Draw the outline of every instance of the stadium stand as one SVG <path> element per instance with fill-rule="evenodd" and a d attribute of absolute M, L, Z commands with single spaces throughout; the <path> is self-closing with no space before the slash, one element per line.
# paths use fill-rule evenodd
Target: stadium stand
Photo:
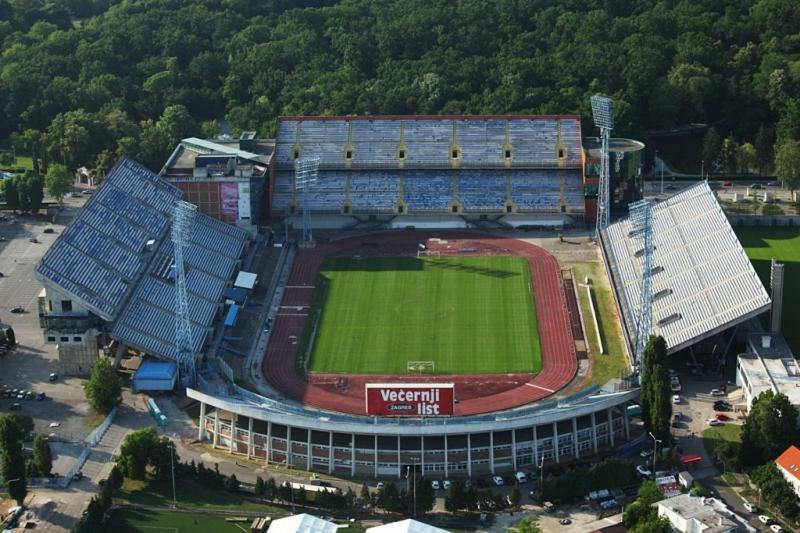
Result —
<path fill-rule="evenodd" d="M 293 194 L 292 164 L 296 158 L 318 157 L 320 161 L 319 179 L 309 197 L 312 211 L 319 213 L 411 213 L 438 214 L 452 211 L 455 204 L 465 213 L 505 213 L 511 203 L 515 204 L 514 211 L 536 213 L 567 213 L 581 217 L 584 212 L 581 131 L 577 116 L 386 116 L 357 117 L 284 117 L 279 119 L 274 160 L 276 167 L 272 189 L 273 214 L 285 214 L 300 206 L 300 194 Z M 510 195 L 507 194 L 507 178 L 510 178 Z"/>
<path fill-rule="evenodd" d="M 665 337 L 670 354 L 751 318 L 769 309 L 770 299 L 707 182 L 701 182 L 654 206 L 653 211 L 654 238 L 653 267 L 653 333 Z M 622 312 L 627 335 L 630 340 L 635 329 L 633 321 L 640 297 L 641 256 L 628 219 L 623 219 L 609 226 L 602 236 L 604 253 Z"/>
<path fill-rule="evenodd" d="M 112 337 L 120 342 L 163 358 L 175 358 L 175 310 L 174 255 L 169 232 L 173 205 L 183 193 L 143 167 L 127 159 L 121 159 L 110 173 L 97 193 L 89 200 L 76 219 L 59 237 L 36 268 L 36 275 L 45 287 L 69 295 L 78 305 L 108 322 Z M 197 212 L 185 257 L 190 302 L 191 346 L 196 353 L 201 350 L 214 319 L 224 290 L 235 273 L 248 238 L 244 231 L 201 213 Z"/>

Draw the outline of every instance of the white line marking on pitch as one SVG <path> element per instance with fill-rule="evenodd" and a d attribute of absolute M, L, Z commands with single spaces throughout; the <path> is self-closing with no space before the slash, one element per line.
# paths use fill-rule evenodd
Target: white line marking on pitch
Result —
<path fill-rule="evenodd" d="M 556 391 L 543 387 L 530 383 L 525 383 L 525 385 L 530 387 L 539 389 L 550 393 L 554 393 Z"/>
<path fill-rule="evenodd" d="M 297 286 L 286 286 L 283 288 L 288 289 L 312 289 L 316 287 L 313 285 L 299 285 Z"/>

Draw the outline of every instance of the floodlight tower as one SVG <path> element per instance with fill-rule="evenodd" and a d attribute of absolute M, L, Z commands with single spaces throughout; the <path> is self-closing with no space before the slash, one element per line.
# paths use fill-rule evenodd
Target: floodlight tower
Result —
<path fill-rule="evenodd" d="M 195 361 L 191 346 L 191 333 L 188 306 L 188 293 L 184 260 L 184 253 L 190 240 L 192 225 L 196 210 L 196 205 L 180 200 L 174 205 L 171 233 L 171 237 L 173 244 L 175 263 L 176 311 L 176 349 L 178 356 L 178 362 L 181 369 L 181 378 L 187 380 L 189 384 L 194 384 L 196 377 Z"/>
<path fill-rule="evenodd" d="M 613 100 L 607 96 L 595 95 L 590 98 L 594 124 L 601 130 L 601 170 L 598 188 L 596 232 L 599 241 L 599 232 L 607 227 L 610 216 L 610 186 L 609 143 L 610 133 L 614 126 L 613 111 Z"/>
<path fill-rule="evenodd" d="M 648 200 L 642 200 L 629 204 L 631 231 L 636 242 L 641 245 L 641 252 L 637 251 L 637 255 L 641 254 L 641 282 L 639 306 L 634 317 L 636 326 L 636 341 L 634 366 L 641 366 L 642 357 L 652 329 L 652 305 L 653 299 L 652 276 L 653 250 L 654 252 L 653 236 L 652 203 Z"/>
<path fill-rule="evenodd" d="M 295 189 L 300 188 L 302 191 L 302 238 L 301 245 L 307 247 L 313 246 L 313 239 L 311 225 L 311 212 L 308 200 L 308 192 L 311 187 L 316 184 L 318 177 L 319 157 L 309 157 L 295 160 Z"/>

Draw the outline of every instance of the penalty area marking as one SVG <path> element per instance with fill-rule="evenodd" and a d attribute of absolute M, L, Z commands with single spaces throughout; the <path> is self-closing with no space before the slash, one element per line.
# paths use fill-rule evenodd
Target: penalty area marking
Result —
<path fill-rule="evenodd" d="M 555 391 L 551 389 L 536 385 L 536 384 L 529 383 L 525 383 L 525 385 L 534 388 L 542 390 L 550 393 L 554 393 Z"/>

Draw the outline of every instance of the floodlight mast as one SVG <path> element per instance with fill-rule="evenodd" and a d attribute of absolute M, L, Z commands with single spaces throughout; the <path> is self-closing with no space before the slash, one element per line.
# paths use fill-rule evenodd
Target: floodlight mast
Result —
<path fill-rule="evenodd" d="M 176 311 L 176 349 L 178 362 L 181 370 L 181 379 L 191 386 L 196 380 L 195 358 L 191 346 L 191 332 L 188 308 L 188 293 L 184 257 L 184 253 L 190 239 L 192 225 L 197 207 L 190 203 L 180 200 L 174 204 L 171 237 L 173 244 L 175 263 Z"/>
<path fill-rule="evenodd" d="M 300 188 L 302 191 L 302 217 L 301 221 L 302 235 L 301 245 L 307 247 L 313 246 L 313 238 L 311 226 L 311 211 L 308 200 L 308 192 L 311 187 L 316 184 L 318 177 L 319 157 L 310 157 L 295 160 L 295 189 Z"/>
<path fill-rule="evenodd" d="M 641 245 L 641 280 L 639 306 L 634 316 L 636 329 L 636 341 L 634 357 L 634 367 L 641 370 L 642 357 L 652 329 L 652 313 L 653 291 L 652 285 L 653 269 L 653 253 L 654 249 L 653 238 L 652 203 L 648 200 L 640 200 L 629 205 L 631 231 L 635 242 Z"/>
<path fill-rule="evenodd" d="M 598 242 L 600 237 L 600 232 L 607 227 L 610 216 L 610 170 L 609 143 L 610 133 L 614 126 L 613 111 L 613 100 L 607 96 L 595 95 L 590 98 L 594 124 L 600 129 L 601 147 L 601 169 L 598 187 L 597 212 L 596 232 Z"/>

